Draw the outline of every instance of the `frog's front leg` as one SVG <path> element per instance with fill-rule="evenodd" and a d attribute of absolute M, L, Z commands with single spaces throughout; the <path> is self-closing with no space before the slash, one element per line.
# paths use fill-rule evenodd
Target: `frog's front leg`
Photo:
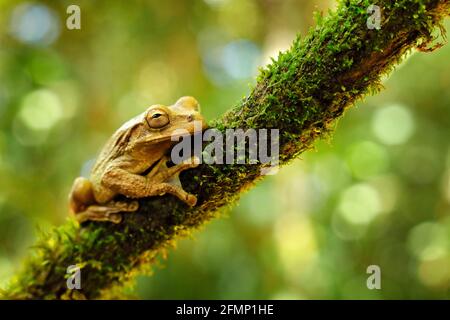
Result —
<path fill-rule="evenodd" d="M 196 196 L 188 193 L 183 189 L 181 183 L 179 179 L 179 175 L 182 171 L 193 168 L 197 167 L 199 165 L 199 161 L 198 157 L 194 156 L 178 164 L 171 167 L 167 167 L 167 161 L 170 159 L 167 157 L 162 158 L 158 164 L 158 168 L 156 172 L 152 170 L 147 177 L 154 183 L 153 187 L 155 193 L 159 191 L 161 195 L 165 193 L 170 193 L 176 196 L 181 200 L 190 206 L 194 206 L 196 204 L 197 200 Z"/>
<path fill-rule="evenodd" d="M 171 183 L 181 187 L 181 183 L 179 180 L 179 174 L 183 171 L 188 169 L 195 168 L 199 165 L 199 161 L 200 161 L 198 157 L 194 156 L 186 160 L 179 164 L 175 165 L 171 167 L 167 167 L 167 163 L 170 159 L 166 156 L 164 156 L 155 167 L 146 177 L 150 179 L 155 182 L 165 182 L 169 180 Z"/>
<path fill-rule="evenodd" d="M 140 198 L 154 196 L 160 196 L 169 193 L 177 197 L 190 206 L 194 206 L 197 200 L 195 196 L 186 192 L 182 187 L 178 177 L 179 173 L 184 170 L 198 166 L 198 159 L 193 163 L 187 161 L 169 168 L 166 166 L 167 158 L 163 158 L 151 172 L 147 176 L 143 176 L 131 173 L 123 169 L 118 168 L 114 168 L 106 172 L 102 182 L 104 186 L 109 188 L 119 194 L 132 198 Z"/>

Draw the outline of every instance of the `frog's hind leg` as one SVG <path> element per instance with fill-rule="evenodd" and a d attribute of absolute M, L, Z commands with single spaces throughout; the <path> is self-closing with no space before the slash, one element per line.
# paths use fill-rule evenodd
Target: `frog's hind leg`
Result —
<path fill-rule="evenodd" d="M 79 223 L 82 223 L 89 220 L 94 221 L 109 221 L 115 223 L 119 223 L 122 221 L 122 217 L 121 212 L 133 212 L 137 210 L 139 206 L 137 201 L 126 202 L 124 201 L 111 201 L 103 205 L 91 205 L 84 211 L 76 214 L 76 218 Z"/>
<path fill-rule="evenodd" d="M 97 204 L 95 199 L 91 182 L 87 179 L 83 177 L 78 177 L 74 182 L 72 189 L 69 196 L 69 201 L 71 210 L 78 222 L 81 223 L 88 220 L 99 221 L 110 221 L 116 223 L 121 222 L 122 218 L 119 212 L 135 212 L 138 208 L 138 202 L 136 201 L 127 202 L 123 201 L 111 201 L 105 204 Z"/>
<path fill-rule="evenodd" d="M 76 213 L 84 211 L 89 205 L 95 204 L 95 200 L 94 196 L 91 182 L 87 179 L 83 177 L 79 177 L 75 179 L 69 195 L 69 205 L 72 212 L 76 214 Z"/>

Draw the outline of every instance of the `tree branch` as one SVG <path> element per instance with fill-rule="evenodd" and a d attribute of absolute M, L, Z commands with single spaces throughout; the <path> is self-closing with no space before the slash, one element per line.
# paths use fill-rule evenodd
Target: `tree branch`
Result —
<path fill-rule="evenodd" d="M 450 13 L 450 0 L 400 0 L 396 1 L 380 0 L 340 0 L 339 7 L 326 18 L 319 16 L 317 24 L 304 39 L 296 38 L 290 50 L 279 55 L 278 59 L 261 71 L 256 85 L 248 97 L 242 100 L 237 106 L 210 125 L 223 132 L 226 128 L 276 128 L 280 130 L 280 164 L 284 165 L 312 146 L 314 141 L 330 133 L 336 121 L 347 108 L 366 95 L 377 91 L 381 88 L 380 77 L 391 72 L 409 50 L 416 48 L 425 51 L 433 39 L 432 32 L 438 27 L 442 31 L 441 20 Z M 17 274 L 9 287 L 3 294 L 5 298 L 99 298 L 108 296 L 113 286 L 120 285 L 132 278 L 134 273 L 145 271 L 158 253 L 172 245 L 176 237 L 185 235 L 217 215 L 218 209 L 235 201 L 241 193 L 260 178 L 261 165 L 210 165 L 202 164 L 198 168 L 181 173 L 181 181 L 186 190 L 198 195 L 198 205 L 190 209 L 171 195 L 141 199 L 139 211 L 135 214 L 125 215 L 123 223 L 117 224 L 89 222 L 81 227 L 71 220 L 40 239 L 21 272 Z M 82 268 L 82 290 L 68 290 L 66 286 L 67 267 L 78 263 Z M 369 16 L 366 9 L 374 3 L 382 9 L 381 30 L 369 30 L 366 23 Z"/>

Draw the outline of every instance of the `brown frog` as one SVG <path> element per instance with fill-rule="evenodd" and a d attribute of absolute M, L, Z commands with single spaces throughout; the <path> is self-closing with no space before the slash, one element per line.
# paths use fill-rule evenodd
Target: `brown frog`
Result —
<path fill-rule="evenodd" d="M 167 153 L 176 142 L 172 141 L 172 137 L 181 135 L 180 129 L 184 130 L 184 134 L 193 134 L 206 128 L 206 124 L 202 116 L 199 112 L 199 103 L 192 97 L 182 97 L 173 106 L 154 105 L 150 107 L 143 113 L 125 123 L 113 134 L 100 153 L 93 168 L 89 179 L 82 177 L 75 179 L 69 198 L 70 207 L 76 218 L 81 223 L 88 220 L 101 221 L 121 222 L 122 218 L 121 212 L 135 212 L 138 208 L 138 201 L 124 201 L 114 200 L 118 194 L 135 199 L 171 193 L 190 206 L 194 206 L 197 200 L 195 196 L 186 192 L 182 187 L 178 177 L 181 171 L 198 166 L 198 158 L 193 157 L 171 167 L 166 165 L 169 159 Z"/>

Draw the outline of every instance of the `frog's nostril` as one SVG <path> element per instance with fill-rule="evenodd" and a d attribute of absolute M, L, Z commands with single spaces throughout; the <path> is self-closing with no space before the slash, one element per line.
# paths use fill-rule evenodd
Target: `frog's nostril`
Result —
<path fill-rule="evenodd" d="M 191 114 L 187 116 L 187 121 L 189 122 L 193 121 L 194 117 L 192 114 Z"/>

